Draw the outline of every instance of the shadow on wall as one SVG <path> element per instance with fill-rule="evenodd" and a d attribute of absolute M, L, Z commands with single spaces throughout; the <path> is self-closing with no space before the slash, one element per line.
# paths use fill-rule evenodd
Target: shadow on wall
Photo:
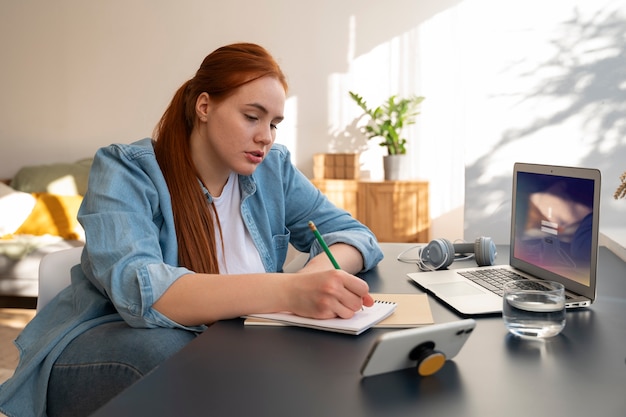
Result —
<path fill-rule="evenodd" d="M 521 142 L 530 145 L 533 136 L 546 128 L 558 133 L 551 140 L 557 141 L 564 154 L 557 156 L 557 161 L 567 161 L 566 164 L 597 168 L 602 171 L 601 228 L 623 226 L 624 209 L 613 201 L 613 194 L 619 183 L 619 177 L 626 167 L 626 16 L 615 11 L 605 16 L 599 12 L 589 18 L 583 18 L 577 13 L 568 21 L 561 23 L 565 37 L 551 41 L 556 51 L 551 58 L 529 71 L 512 68 L 518 78 L 536 77 L 540 74 L 559 74 L 558 76 L 546 77 L 532 90 L 520 95 L 520 101 L 530 101 L 538 103 L 560 100 L 564 103 L 558 111 L 544 112 L 531 123 L 524 127 L 505 130 L 497 142 L 473 163 L 466 166 L 465 237 L 469 238 L 482 235 L 492 236 L 497 243 L 505 243 L 509 241 L 510 225 L 512 166 L 515 161 L 545 163 L 552 163 L 550 155 L 542 154 L 541 149 L 524 149 L 526 154 L 498 152 Z M 510 169 L 499 173 L 486 183 L 477 180 L 495 164 L 503 165 L 502 153 L 510 160 Z M 558 137 L 559 128 L 573 121 L 581 127 L 578 137 Z"/>

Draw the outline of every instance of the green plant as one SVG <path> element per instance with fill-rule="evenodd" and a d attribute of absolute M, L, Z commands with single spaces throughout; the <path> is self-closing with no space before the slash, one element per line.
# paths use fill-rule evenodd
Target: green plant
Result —
<path fill-rule="evenodd" d="M 362 132 L 367 136 L 368 140 L 377 137 L 381 137 L 380 146 L 386 147 L 389 155 L 406 154 L 406 139 L 401 136 L 403 128 L 408 125 L 415 123 L 415 117 L 420 113 L 416 110 L 425 97 L 417 96 L 412 96 L 408 98 L 397 99 L 395 95 L 389 97 L 385 103 L 373 109 L 368 106 L 363 97 L 351 91 L 349 93 L 351 97 L 356 103 L 370 118 L 369 123 L 362 127 Z"/>

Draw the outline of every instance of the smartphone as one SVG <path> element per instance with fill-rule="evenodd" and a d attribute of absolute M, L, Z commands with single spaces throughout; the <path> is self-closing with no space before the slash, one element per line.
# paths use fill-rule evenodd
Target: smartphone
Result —
<path fill-rule="evenodd" d="M 431 374 L 435 372 L 442 366 L 444 362 L 456 356 L 476 326 L 476 322 L 473 318 L 446 323 L 430 325 L 423 327 L 399 330 L 385 333 L 378 337 L 372 346 L 361 368 L 361 373 L 364 377 L 415 367 L 421 375 Z M 431 362 L 425 366 L 431 370 L 424 374 L 420 370 L 420 362 L 425 363 L 426 359 Z"/>

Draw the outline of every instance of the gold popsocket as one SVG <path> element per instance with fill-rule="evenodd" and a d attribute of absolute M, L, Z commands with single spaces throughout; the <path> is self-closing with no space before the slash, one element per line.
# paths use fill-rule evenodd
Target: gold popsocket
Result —
<path fill-rule="evenodd" d="M 417 361 L 417 372 L 422 376 L 428 376 L 433 374 L 440 370 L 446 362 L 446 356 L 441 352 L 435 350 L 435 343 L 428 341 L 419 345 L 410 352 L 409 359 Z"/>

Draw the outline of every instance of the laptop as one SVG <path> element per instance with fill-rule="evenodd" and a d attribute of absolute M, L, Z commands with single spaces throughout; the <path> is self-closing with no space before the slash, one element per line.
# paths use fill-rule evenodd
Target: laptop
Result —
<path fill-rule="evenodd" d="M 595 301 L 598 248 L 600 189 L 601 175 L 598 169 L 515 163 L 513 171 L 511 228 L 509 265 L 500 265 L 410 273 L 408 278 L 464 316 L 470 316 L 502 312 L 502 292 L 489 290 L 476 276 L 487 272 L 491 269 L 509 271 L 534 280 L 550 280 L 562 283 L 565 287 L 567 308 L 587 307 Z"/>

